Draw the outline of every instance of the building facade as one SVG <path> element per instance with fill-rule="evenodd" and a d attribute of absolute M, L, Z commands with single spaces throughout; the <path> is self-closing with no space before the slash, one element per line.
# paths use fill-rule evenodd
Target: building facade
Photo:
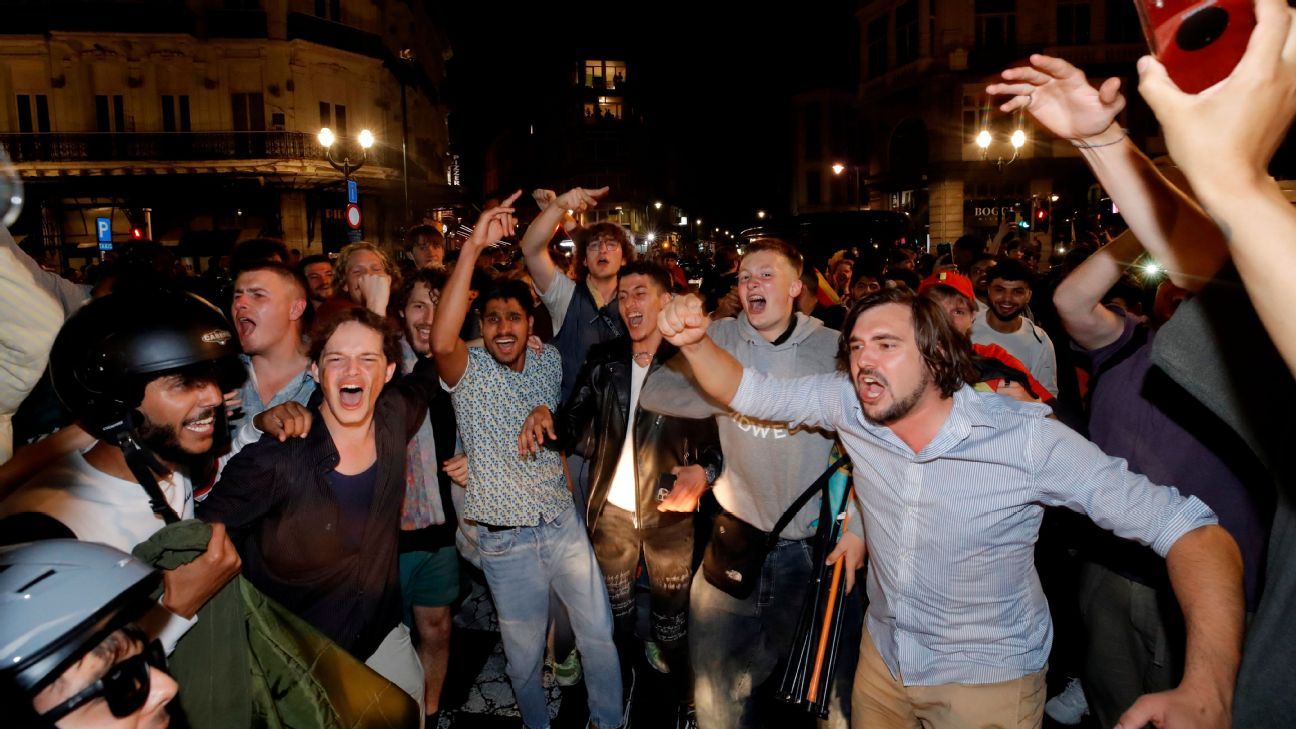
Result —
<path fill-rule="evenodd" d="M 344 177 L 330 165 L 316 135 L 324 126 L 336 133 L 335 158 L 360 159 L 356 138 L 366 128 L 377 140 L 356 174 L 364 238 L 384 243 L 396 239 L 407 225 L 456 200 L 455 169 L 440 90 L 451 48 L 424 4 L 413 0 L 115 0 L 93 3 L 21 0 L 1 3 L 6 19 L 0 26 L 0 139 L 26 189 L 26 208 L 13 229 L 19 237 L 38 236 L 45 249 L 75 266 L 98 253 L 95 219 L 108 217 L 116 240 L 129 239 L 132 229 L 196 259 L 223 254 L 238 240 L 259 236 L 279 237 L 304 254 L 335 249 L 347 241 Z"/>
<path fill-rule="evenodd" d="M 823 164 L 836 164 L 858 175 L 863 205 L 908 213 L 932 250 L 966 233 L 993 235 L 1004 224 L 1015 225 L 1041 243 L 1046 258 L 1065 249 L 1073 224 L 1090 225 L 1097 207 L 1093 179 L 1073 145 L 1032 127 L 1028 115 L 1003 115 L 983 90 L 1005 68 L 1024 63 L 1031 53 L 1045 53 L 1073 61 L 1095 80 L 1119 75 L 1131 103 L 1120 120 L 1140 147 L 1155 155 L 1165 149 L 1153 115 L 1135 95 L 1135 60 L 1146 51 L 1134 5 L 1128 0 L 1060 0 L 1043 4 L 1020 0 L 864 0 L 857 10 L 861 39 L 858 127 L 852 140 L 837 140 L 832 125 L 821 126 L 824 147 L 834 147 L 840 159 L 823 158 Z M 833 210 L 852 205 L 848 192 L 825 197 Z M 800 105 L 801 148 L 805 147 L 806 108 Z M 983 148 L 976 140 L 983 131 L 989 132 L 989 145 Z M 1013 132 L 1022 131 L 1020 149 L 1012 144 Z M 808 196 L 798 191 L 798 205 L 809 204 Z"/>
<path fill-rule="evenodd" d="M 554 90 L 543 105 L 538 105 L 525 125 L 509 129 L 494 140 L 487 152 L 485 194 L 543 185 L 561 192 L 576 186 L 591 188 L 610 187 L 610 193 L 599 206 L 582 216 L 584 225 L 607 219 L 631 229 L 641 252 L 675 245 L 698 234 L 696 221 L 676 203 L 671 153 L 654 133 L 657 108 L 644 92 L 642 65 L 632 56 L 607 50 L 591 49 L 544 76 L 546 87 Z"/>

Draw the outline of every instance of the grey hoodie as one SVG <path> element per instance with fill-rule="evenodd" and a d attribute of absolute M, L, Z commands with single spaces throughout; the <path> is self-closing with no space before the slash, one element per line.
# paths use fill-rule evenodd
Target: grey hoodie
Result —
<path fill-rule="evenodd" d="M 694 384 L 688 362 L 681 353 L 647 378 L 638 403 L 646 410 L 671 416 L 693 418 L 716 416 L 726 468 L 714 484 L 715 496 L 723 508 L 758 528 L 768 532 L 796 497 L 830 466 L 829 456 L 834 442 L 832 433 L 802 429 L 789 431 L 787 424 L 752 420 L 703 395 Z M 716 344 L 734 356 L 746 368 L 781 377 L 794 377 L 834 372 L 839 334 L 815 318 L 796 313 L 797 323 L 789 339 L 776 346 L 767 341 L 751 325 L 744 311 L 735 319 L 722 319 L 711 324 L 708 333 Z M 818 517 L 819 499 L 811 499 L 780 535 L 786 539 L 806 539 L 815 533 L 810 523 Z M 851 527 L 859 521 L 853 517 Z"/>

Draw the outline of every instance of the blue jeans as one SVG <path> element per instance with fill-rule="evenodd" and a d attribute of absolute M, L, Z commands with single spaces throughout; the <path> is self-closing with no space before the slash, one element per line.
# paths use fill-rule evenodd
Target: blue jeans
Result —
<path fill-rule="evenodd" d="M 690 597 L 689 651 L 695 676 L 694 698 L 699 729 L 746 729 L 764 726 L 757 714 L 753 691 L 772 677 L 775 690 L 788 658 L 807 592 L 813 556 L 810 541 L 780 540 L 763 564 L 759 587 L 745 600 L 739 600 L 712 586 L 699 569 L 693 580 Z M 856 594 L 846 595 L 839 653 L 830 699 L 829 728 L 848 727 L 849 703 L 863 621 L 862 607 Z"/>
<path fill-rule="evenodd" d="M 523 720 L 530 729 L 548 729 L 549 720 L 542 680 L 542 668 L 548 622 L 550 589 L 567 609 L 583 663 L 591 720 L 600 729 L 613 729 L 621 725 L 623 714 L 621 674 L 616 649 L 612 640 L 613 624 L 606 588 L 591 545 L 573 508 L 553 520 L 536 526 L 494 531 L 478 525 L 478 543 L 482 565 L 498 616 L 509 676 Z"/>

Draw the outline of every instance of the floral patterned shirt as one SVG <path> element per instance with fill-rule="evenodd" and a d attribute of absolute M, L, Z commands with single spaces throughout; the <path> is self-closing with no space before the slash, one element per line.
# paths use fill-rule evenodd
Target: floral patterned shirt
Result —
<path fill-rule="evenodd" d="M 555 518 L 572 505 L 558 453 L 546 449 L 533 459 L 518 456 L 518 437 L 526 418 L 537 405 L 546 404 L 552 411 L 557 409 L 562 373 L 562 362 L 557 349 L 547 344 L 540 358 L 528 349 L 523 372 L 515 372 L 498 362 L 484 348 L 470 347 L 466 372 L 451 391 L 461 437 L 469 460 L 469 476 L 464 517 L 481 523 L 500 526 L 532 526 Z"/>

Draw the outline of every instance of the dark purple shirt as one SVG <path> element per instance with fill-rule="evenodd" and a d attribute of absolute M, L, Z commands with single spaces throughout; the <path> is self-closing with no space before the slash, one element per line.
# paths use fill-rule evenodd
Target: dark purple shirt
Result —
<path fill-rule="evenodd" d="M 336 523 L 326 523 L 324 529 L 336 529 L 341 538 L 353 549 L 358 549 L 363 541 L 366 523 L 369 517 L 374 495 L 377 485 L 378 466 L 376 462 L 360 473 L 352 475 L 343 474 L 335 470 L 328 473 L 327 478 L 338 505 Z"/>
<path fill-rule="evenodd" d="M 1261 495 L 1266 483 L 1260 466 L 1244 443 L 1222 421 L 1152 364 L 1151 355 L 1155 332 L 1117 306 L 1107 307 L 1125 320 L 1122 335 L 1112 344 L 1089 352 L 1093 372 L 1098 374 L 1093 385 L 1089 425 L 1090 439 L 1108 454 L 1125 459 L 1131 468 L 1156 483 L 1175 487 L 1185 494 L 1197 496 L 1217 514 L 1220 523 L 1238 542 L 1244 561 L 1247 608 L 1253 610 L 1258 598 L 1269 527 Z M 1127 577 L 1152 585 L 1166 581 L 1163 561 L 1145 547 L 1119 539 L 1122 545 L 1108 544 L 1097 549 L 1099 560 Z M 1141 344 L 1136 340 L 1145 334 L 1147 339 Z"/>

